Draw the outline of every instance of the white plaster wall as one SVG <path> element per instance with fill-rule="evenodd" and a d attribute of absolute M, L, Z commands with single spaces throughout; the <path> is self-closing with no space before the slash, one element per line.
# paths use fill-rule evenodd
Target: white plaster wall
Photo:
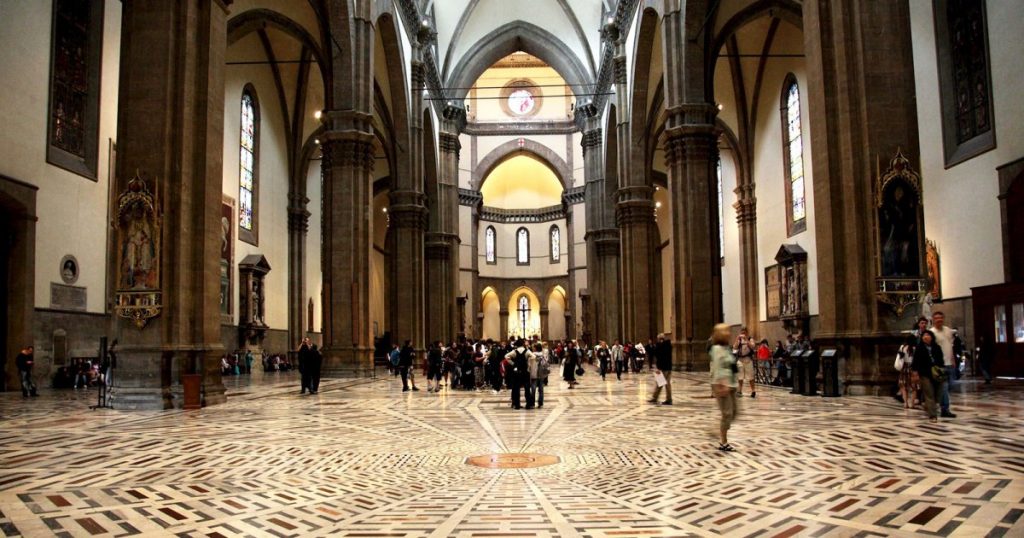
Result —
<path fill-rule="evenodd" d="M 46 163 L 46 157 L 52 18 L 52 1 L 22 1 L 0 2 L 0 111 L 4 126 L 0 131 L 0 174 L 38 187 L 37 204 L 35 279 L 35 307 L 50 307 L 50 282 L 63 283 L 60 274 L 60 259 L 67 254 L 75 255 L 79 263 L 80 273 L 76 286 L 87 288 L 87 311 L 104 313 L 106 306 L 106 284 L 109 183 L 109 147 L 116 134 L 120 47 L 121 2 L 108 0 L 104 7 L 100 92 L 97 182 Z"/>
<path fill-rule="evenodd" d="M 810 315 L 818 314 L 818 285 L 816 252 L 814 198 L 812 160 L 812 143 L 809 127 L 808 88 L 805 64 L 802 58 L 774 58 L 766 62 L 763 85 L 759 100 L 753 160 L 753 178 L 756 184 L 757 214 L 759 304 L 761 320 L 766 319 L 766 306 L 764 298 L 764 268 L 775 264 L 774 257 L 782 244 L 798 244 L 808 252 L 808 290 Z M 783 159 L 782 120 L 780 113 L 782 86 L 787 73 L 794 73 L 799 85 L 801 102 L 805 188 L 805 200 L 807 211 L 807 230 L 791 237 L 787 236 L 785 193 L 789 186 L 787 173 L 784 169 Z M 772 51 L 782 53 L 802 49 L 802 36 L 798 29 L 784 22 L 780 25 Z"/>
<path fill-rule="evenodd" d="M 910 2 L 910 8 L 924 199 L 926 235 L 937 242 L 940 253 L 943 298 L 970 296 L 972 287 L 1004 282 L 997 167 L 1024 156 L 1024 79 L 1021 75 L 1020 62 L 1024 54 L 1024 42 L 1020 38 L 1023 7 L 1018 0 L 987 0 L 988 34 L 997 148 L 945 170 L 942 136 L 941 110 L 932 2 Z"/>
<path fill-rule="evenodd" d="M 478 248 L 480 277 L 515 278 L 541 278 L 566 274 L 568 270 L 567 231 L 565 218 L 556 221 L 539 223 L 498 223 L 483 221 L 479 222 L 479 232 L 480 244 Z M 528 230 L 530 243 L 530 264 L 526 266 L 517 265 L 516 235 L 518 230 L 524 227 Z M 561 250 L 559 261 L 555 263 L 550 262 L 550 245 L 549 232 L 553 223 L 560 228 Z M 485 238 L 486 228 L 493 226 L 496 232 L 496 252 L 497 264 L 486 263 Z"/>
<path fill-rule="evenodd" d="M 736 218 L 736 211 L 733 205 L 738 198 L 734 192 L 737 184 L 737 172 L 733 151 L 724 149 L 720 152 L 722 164 L 723 202 L 722 206 L 723 222 L 724 263 L 722 269 L 723 317 L 725 322 L 731 324 L 737 324 L 742 322 L 742 309 L 739 236 Z"/>
<path fill-rule="evenodd" d="M 260 109 L 260 121 L 259 132 L 258 245 L 253 245 L 238 239 L 238 223 L 236 218 L 233 224 L 236 237 L 232 289 L 234 323 L 238 323 L 239 283 L 238 263 L 249 254 L 263 254 L 272 268 L 265 280 L 266 302 L 266 323 L 273 329 L 287 329 L 288 263 L 287 210 L 288 176 L 283 114 L 279 106 L 271 69 L 264 65 L 234 65 L 225 67 L 224 152 L 223 193 L 238 201 L 239 188 L 240 99 L 245 85 L 250 82 L 255 89 Z M 228 61 L 261 57 L 262 51 L 256 34 L 250 34 L 228 49 Z"/>
<path fill-rule="evenodd" d="M 304 309 L 311 297 L 314 305 L 313 314 L 313 329 L 318 332 L 322 332 L 322 293 L 323 289 L 321 259 L 322 207 L 322 192 L 320 160 L 311 162 L 307 178 L 307 197 L 309 201 L 306 208 L 310 213 L 309 222 L 309 229 L 306 236 L 305 281 L 305 298 L 303 304 Z M 309 321 L 304 310 L 303 317 L 304 321 L 304 330 L 308 328 Z"/>

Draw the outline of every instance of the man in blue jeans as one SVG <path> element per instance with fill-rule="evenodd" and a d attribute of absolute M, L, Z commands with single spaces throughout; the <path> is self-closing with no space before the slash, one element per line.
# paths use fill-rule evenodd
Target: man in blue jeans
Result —
<path fill-rule="evenodd" d="M 955 414 L 950 411 L 950 400 L 949 389 L 955 379 L 957 359 L 954 353 L 954 347 L 955 331 L 944 325 L 944 312 L 937 311 L 932 314 L 932 331 L 935 336 L 935 341 L 941 348 L 948 380 L 942 386 L 940 401 L 941 414 L 942 418 L 956 418 Z"/>
<path fill-rule="evenodd" d="M 34 397 L 38 396 L 37 389 L 32 379 L 32 372 L 34 365 L 34 346 L 28 346 L 19 353 L 16 359 L 16 364 L 20 377 L 23 397 Z"/>

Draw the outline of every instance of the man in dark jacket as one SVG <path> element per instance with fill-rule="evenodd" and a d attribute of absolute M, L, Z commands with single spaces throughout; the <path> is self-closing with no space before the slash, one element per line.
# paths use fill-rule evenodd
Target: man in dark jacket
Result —
<path fill-rule="evenodd" d="M 666 382 L 664 386 L 666 393 L 666 398 L 661 405 L 672 405 L 671 379 L 672 363 L 672 351 L 671 342 L 662 334 L 658 336 L 658 341 L 654 350 L 656 374 L 660 374 L 664 376 Z M 651 403 L 657 403 L 662 387 L 656 387 L 651 399 L 648 401 Z"/>
<path fill-rule="evenodd" d="M 34 346 L 28 346 L 22 349 L 16 359 L 16 365 L 20 375 L 23 397 L 27 397 L 30 395 L 34 397 L 38 396 L 37 389 L 32 379 L 32 372 L 34 365 Z"/>
<path fill-rule="evenodd" d="M 521 388 L 526 388 L 527 408 L 531 410 L 534 406 L 533 395 L 528 389 L 529 377 L 528 362 L 533 357 L 533 353 L 527 348 L 524 339 L 519 339 L 515 347 L 503 357 L 508 361 L 506 368 L 506 376 L 511 393 L 511 406 L 515 409 L 521 409 Z"/>
<path fill-rule="evenodd" d="M 400 351 L 399 366 L 399 370 L 403 384 L 403 393 L 410 390 L 409 385 L 411 369 L 412 370 L 415 353 L 410 340 L 406 340 Z M 415 380 L 413 375 L 412 382 L 412 391 L 420 391 L 415 385 Z"/>
<path fill-rule="evenodd" d="M 319 387 L 322 363 L 322 355 L 318 349 L 317 345 L 313 344 L 308 353 L 305 368 L 308 372 L 309 379 L 309 383 L 308 387 L 311 394 L 317 394 Z"/>
<path fill-rule="evenodd" d="M 301 384 L 301 389 L 300 394 L 304 394 L 308 389 L 312 394 L 309 359 L 311 348 L 311 342 L 309 338 L 304 338 L 298 350 L 298 367 L 300 372 Z"/>

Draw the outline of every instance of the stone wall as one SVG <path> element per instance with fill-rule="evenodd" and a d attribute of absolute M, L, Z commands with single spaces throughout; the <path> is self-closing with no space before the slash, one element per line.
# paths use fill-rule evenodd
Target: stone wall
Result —
<path fill-rule="evenodd" d="M 58 368 L 69 363 L 73 358 L 99 358 L 100 337 L 107 335 L 110 329 L 110 318 L 108 314 L 63 311 L 37 308 L 34 315 L 33 338 L 35 349 L 35 373 L 37 377 L 37 384 L 41 387 L 51 387 L 53 376 Z"/>

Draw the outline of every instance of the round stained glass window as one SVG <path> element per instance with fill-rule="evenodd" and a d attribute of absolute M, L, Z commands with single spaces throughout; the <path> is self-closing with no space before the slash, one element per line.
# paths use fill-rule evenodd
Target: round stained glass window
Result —
<path fill-rule="evenodd" d="M 530 91 L 523 89 L 519 89 L 512 92 L 508 98 L 508 107 L 515 115 L 526 115 L 533 111 L 535 105 L 535 101 L 534 97 Z"/>

